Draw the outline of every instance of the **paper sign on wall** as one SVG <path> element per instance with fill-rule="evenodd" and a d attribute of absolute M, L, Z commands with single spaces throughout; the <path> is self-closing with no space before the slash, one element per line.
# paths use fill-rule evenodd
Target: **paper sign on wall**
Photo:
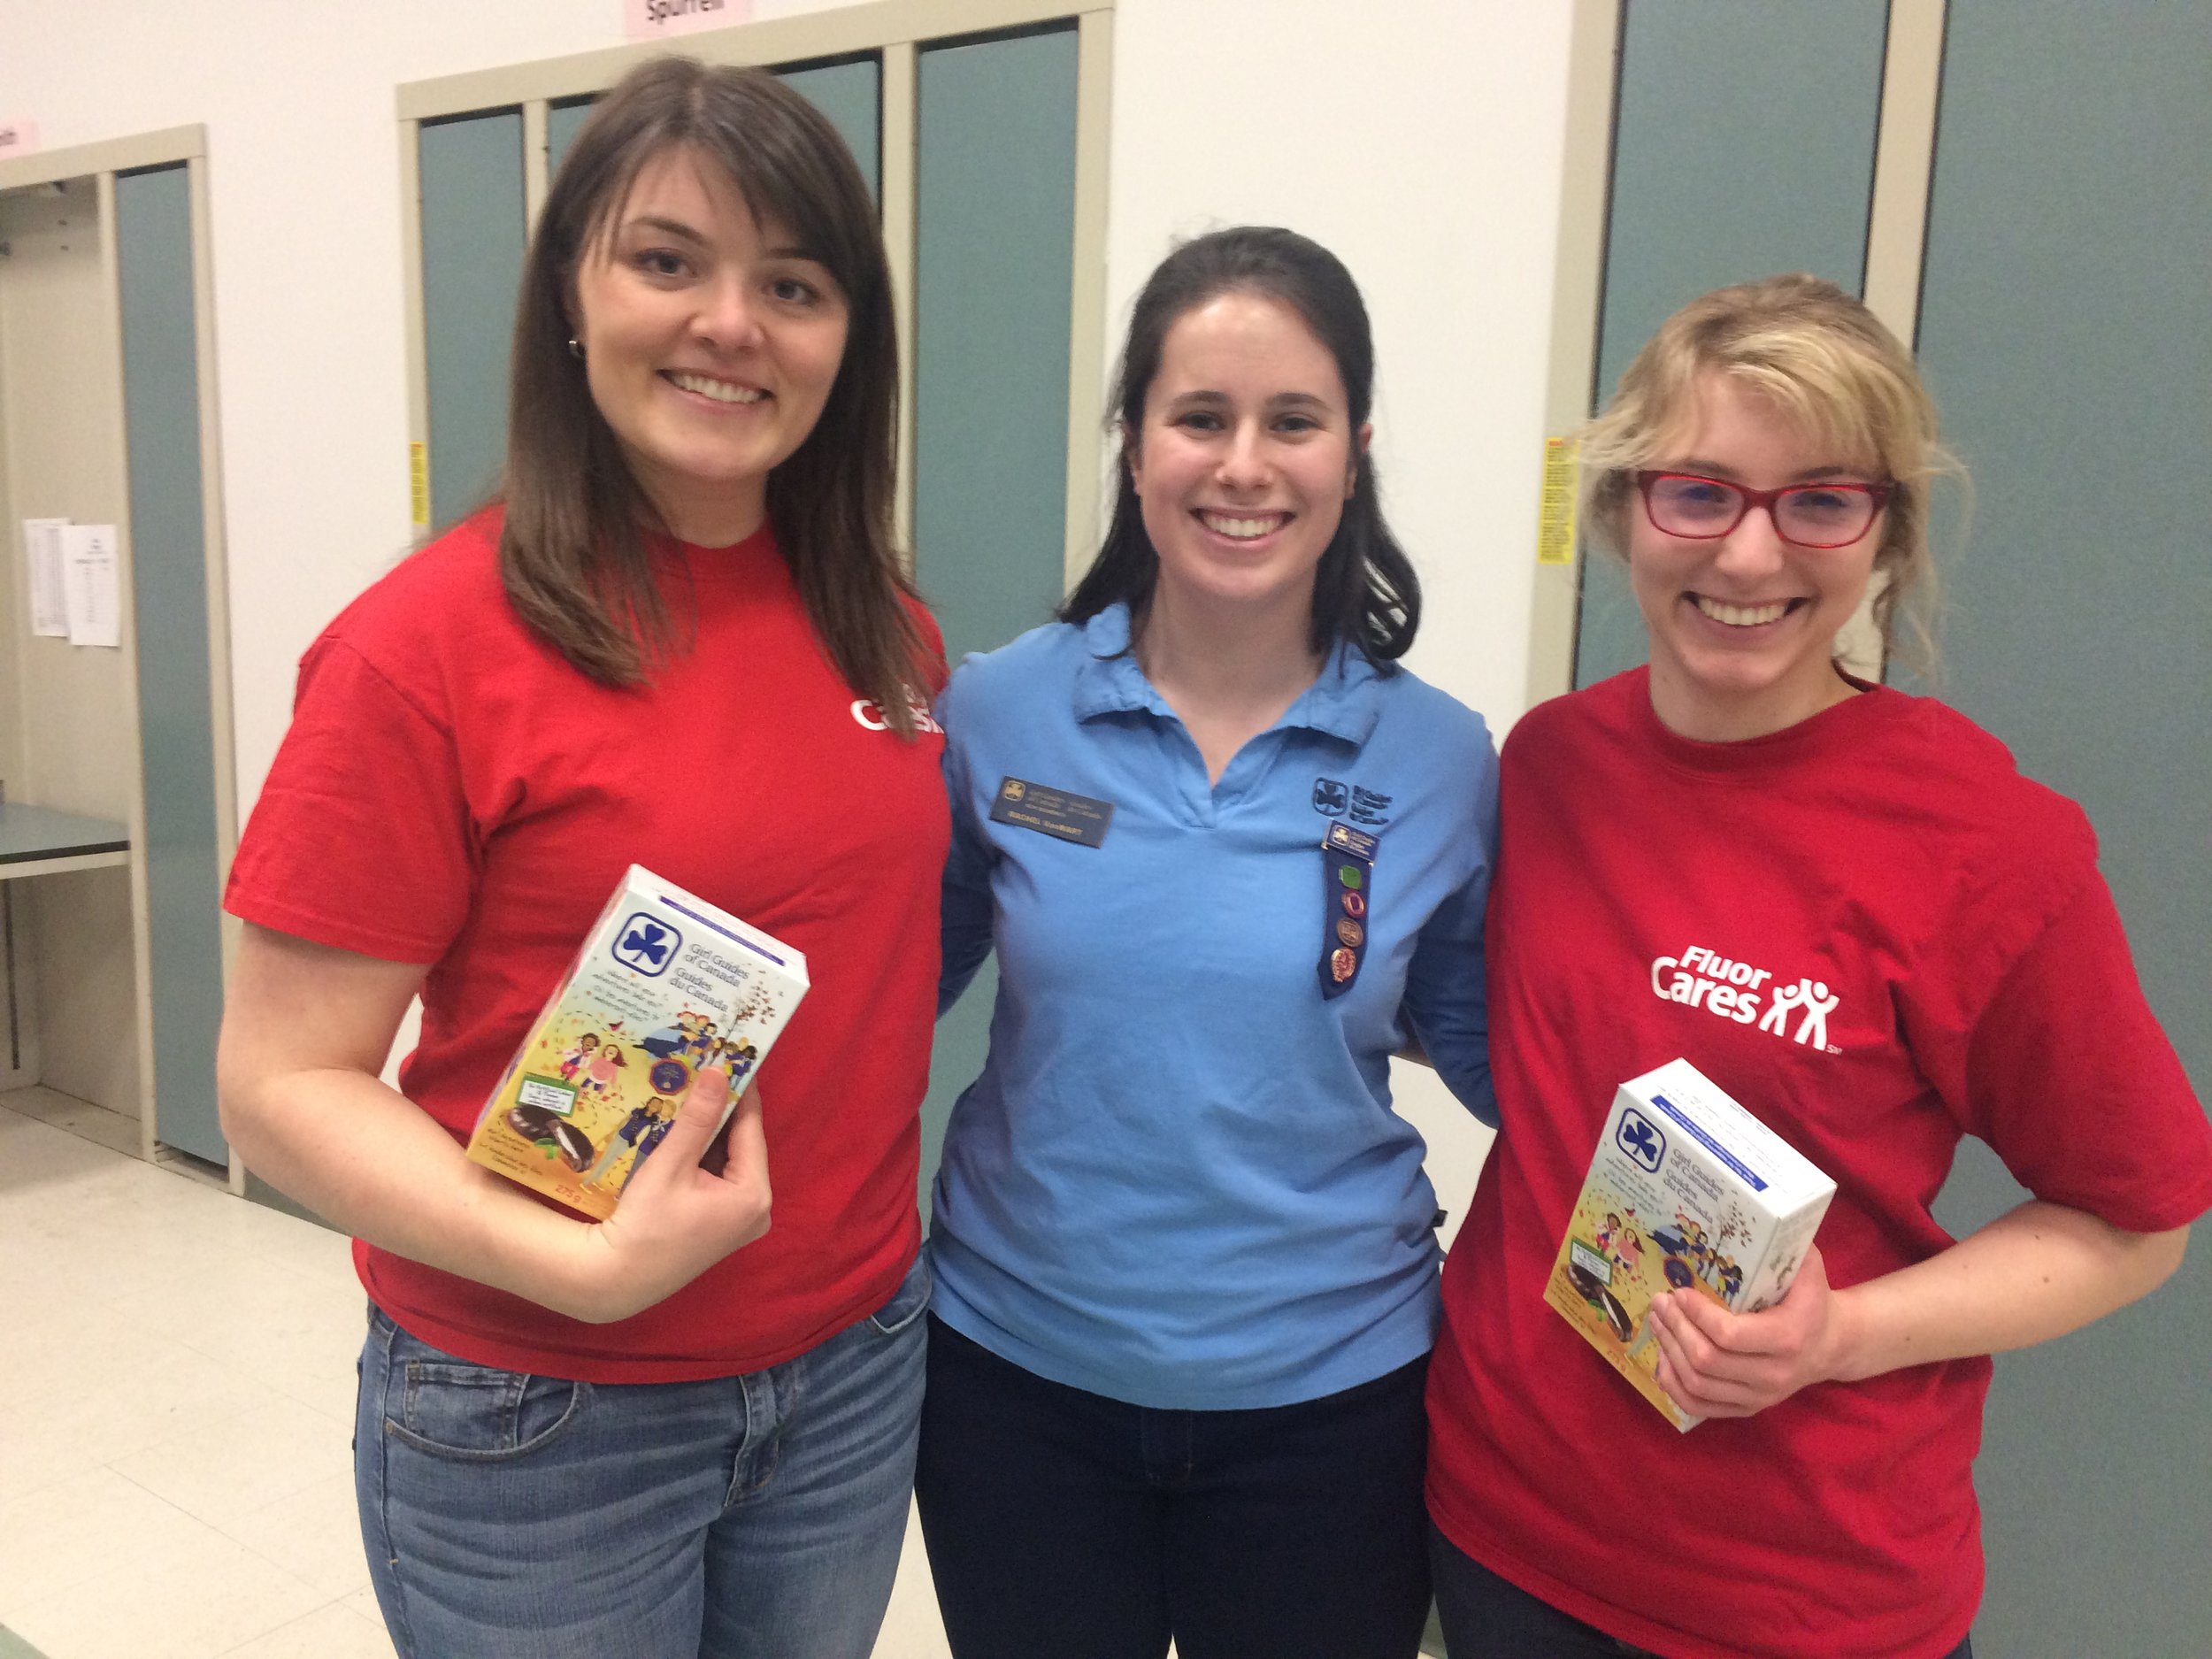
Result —
<path fill-rule="evenodd" d="M 33 635 L 65 638 L 69 633 L 65 597 L 64 568 L 60 532 L 71 523 L 65 518 L 29 518 L 23 521 Z"/>
<path fill-rule="evenodd" d="M 29 154 L 38 149 L 38 132 L 36 123 L 27 119 L 0 119 L 0 160 Z"/>
<path fill-rule="evenodd" d="M 116 527 L 111 525 L 65 526 L 60 531 L 68 637 L 73 645 L 117 648 L 120 646 L 119 573 Z"/>
<path fill-rule="evenodd" d="M 654 40 L 742 24 L 751 20 L 752 0 L 622 0 L 626 37 L 631 41 Z"/>
<path fill-rule="evenodd" d="M 1576 442 L 1569 438 L 1548 437 L 1545 442 L 1537 555 L 1537 563 L 1546 565 L 1571 566 L 1575 552 L 1577 497 L 1579 483 Z"/>

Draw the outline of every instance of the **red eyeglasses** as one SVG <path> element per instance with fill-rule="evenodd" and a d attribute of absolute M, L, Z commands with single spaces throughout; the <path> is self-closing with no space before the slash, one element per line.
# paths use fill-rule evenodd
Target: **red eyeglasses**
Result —
<path fill-rule="evenodd" d="M 1717 540 L 1732 533 L 1755 506 L 1765 508 L 1778 536 L 1793 544 L 1814 549 L 1847 546 L 1863 536 L 1894 490 L 1894 482 L 1830 481 L 1763 490 L 1697 474 L 1644 470 L 1633 475 L 1651 525 L 1663 534 L 1686 539 Z"/>

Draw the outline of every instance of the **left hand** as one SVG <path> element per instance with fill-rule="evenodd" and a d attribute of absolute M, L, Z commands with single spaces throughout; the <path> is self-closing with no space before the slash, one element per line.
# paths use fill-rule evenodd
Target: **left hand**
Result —
<path fill-rule="evenodd" d="M 658 1150 L 636 1166 L 614 1214 L 598 1225 L 580 1226 L 563 1302 L 548 1304 L 590 1323 L 622 1320 L 661 1302 L 725 1257 L 757 1240 L 770 1231 L 772 1196 L 757 1071 L 719 1136 L 714 1131 L 728 1098 L 727 1073 L 716 1065 L 699 1071 Z M 710 1140 L 719 1141 L 726 1154 L 716 1169 L 701 1167 Z"/>
<path fill-rule="evenodd" d="M 1817 1246 L 1809 1248 L 1783 1301 L 1761 1313 L 1735 1314 L 1694 1290 L 1673 1291 L 1654 1299 L 1648 1314 L 1660 1349 L 1657 1381 L 1685 1411 L 1703 1417 L 1746 1417 L 1764 1409 L 1811 1384 L 1838 1377 L 1844 1340 L 1841 1303 L 1828 1281 Z"/>

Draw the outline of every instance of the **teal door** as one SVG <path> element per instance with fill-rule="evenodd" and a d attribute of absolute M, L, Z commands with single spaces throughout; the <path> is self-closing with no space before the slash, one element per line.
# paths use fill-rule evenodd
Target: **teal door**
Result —
<path fill-rule="evenodd" d="M 1628 0 L 1623 20 L 1617 113 L 1594 408 L 1608 402 L 1622 372 L 1662 321 L 1682 304 L 1712 288 L 1786 272 L 1811 271 L 1857 294 L 1862 286 L 1886 26 L 1884 0 Z M 1609 556 L 1590 549 L 1582 559 L 1574 683 L 1581 687 L 1644 662 L 1645 632 L 1622 567 Z"/>
<path fill-rule="evenodd" d="M 1965 547 L 1953 521 L 1939 694 L 2011 745 L 2024 769 L 2088 810 L 2146 989 L 2203 1099 L 2212 1087 L 2212 0 L 2085 7 L 2052 0 L 1950 0 L 1917 349 L 1949 434 L 1975 480 Z M 1991 1576 L 1976 1646 L 1999 1655 L 2180 1656 L 2212 1648 L 2212 1254 L 2201 1235 L 2175 1283 L 2090 1332 L 1999 1360 L 1978 1471 Z M 1937 1210 L 1954 1232 L 1977 1225 L 2024 1196 L 1992 1156 L 1970 1142 Z"/>
<path fill-rule="evenodd" d="M 918 65 L 915 538 L 918 578 L 941 625 L 950 661 L 995 647 L 1049 619 L 1063 595 L 1074 190 L 1077 35 L 1071 28 L 925 50 Z M 922 1194 L 925 1212 L 946 1124 L 959 1094 L 982 1070 L 996 988 L 995 957 L 939 1025 L 923 1118 Z"/>
<path fill-rule="evenodd" d="M 508 369 L 517 298 L 526 246 L 523 119 L 519 111 L 504 111 L 426 124 L 419 134 L 420 212 L 431 518 L 434 530 L 443 530 L 483 503 L 499 486 L 503 467 Z"/>
<path fill-rule="evenodd" d="M 230 1154 L 219 1127 L 213 1063 L 223 1005 L 219 833 L 204 500 L 189 174 L 183 164 L 117 177 L 115 198 L 145 832 L 139 851 L 146 876 L 151 1002 L 142 1015 L 152 1025 L 157 1139 L 211 1163 L 227 1164 Z"/>

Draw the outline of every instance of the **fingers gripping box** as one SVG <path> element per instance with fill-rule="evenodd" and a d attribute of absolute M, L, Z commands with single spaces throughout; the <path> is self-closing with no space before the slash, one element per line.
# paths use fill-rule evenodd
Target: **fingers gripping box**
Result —
<path fill-rule="evenodd" d="M 1546 1300 L 1677 1427 L 1686 1431 L 1701 1419 L 1683 1413 L 1656 1382 L 1657 1341 L 1647 1317 L 1651 1299 L 1670 1290 L 1690 1291 L 1736 1312 L 1762 1311 L 1786 1293 L 1835 1190 L 1832 1180 L 1683 1058 L 1621 1085 L 1546 1287 Z"/>
<path fill-rule="evenodd" d="M 625 1185 L 665 1134 L 699 1069 L 712 1064 L 727 1071 L 733 1103 L 809 987 L 805 957 L 780 941 L 634 864 L 609 901 L 562 984 L 536 1022 L 476 1124 L 466 1149 L 470 1158 L 597 1220 L 612 1215 Z"/>

